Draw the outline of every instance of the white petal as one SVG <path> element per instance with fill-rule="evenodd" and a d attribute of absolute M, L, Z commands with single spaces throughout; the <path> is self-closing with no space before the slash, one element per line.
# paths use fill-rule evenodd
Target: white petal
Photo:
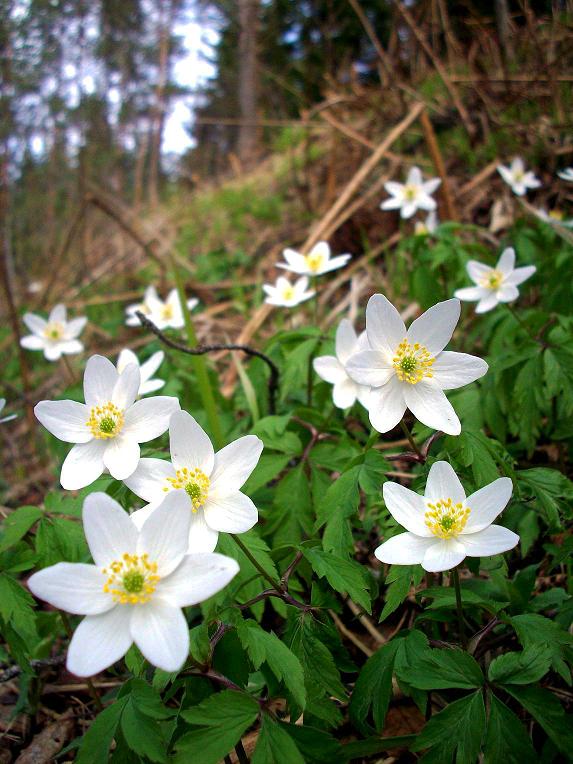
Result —
<path fill-rule="evenodd" d="M 511 247 L 507 247 L 502 253 L 499 259 L 495 269 L 501 272 L 504 276 L 508 276 L 513 270 L 515 265 L 515 250 Z"/>
<path fill-rule="evenodd" d="M 501 165 L 496 168 L 505 182 L 510 185 L 513 183 L 513 173 L 511 169 L 505 166 Z"/>
<path fill-rule="evenodd" d="M 498 302 L 507 303 L 516 300 L 519 296 L 519 292 L 516 286 L 510 285 L 503 285 L 496 291 L 496 298 L 500 301 Z"/>
<path fill-rule="evenodd" d="M 77 676 L 83 677 L 92 676 L 106 669 L 122 658 L 130 647 L 133 641 L 130 632 L 131 607 L 118 605 L 105 613 L 84 618 L 76 630 L 69 645 L 66 664 L 68 671 Z"/>
<path fill-rule="evenodd" d="M 129 364 L 132 363 L 139 366 L 139 363 L 136 355 L 131 349 L 123 348 L 120 353 L 117 360 L 116 367 L 119 373 L 122 373 Z"/>
<path fill-rule="evenodd" d="M 226 446 L 215 454 L 214 467 L 211 477 L 210 496 L 227 496 L 239 490 L 256 467 L 264 446 L 263 441 L 255 435 L 247 435 L 236 440 Z"/>
<path fill-rule="evenodd" d="M 366 310 L 366 329 L 369 342 L 372 348 L 393 356 L 398 345 L 406 336 L 406 330 L 405 325 L 396 308 L 381 294 L 375 294 L 369 300 Z"/>
<path fill-rule="evenodd" d="M 104 468 L 103 455 L 106 447 L 105 440 L 93 439 L 86 443 L 75 444 L 69 452 L 62 465 L 60 480 L 62 487 L 67 490 L 77 490 L 90 484 L 102 474 Z"/>
<path fill-rule="evenodd" d="M 141 381 L 140 369 L 138 364 L 133 363 L 128 365 L 120 374 L 114 386 L 111 399 L 116 406 L 123 410 L 127 409 L 132 406 L 137 396 Z"/>
<path fill-rule="evenodd" d="M 159 583 L 157 592 L 161 598 L 178 607 L 185 607 L 199 604 L 217 593 L 225 587 L 239 571 L 239 565 L 235 560 L 220 554 L 206 553 L 204 554 L 189 554 L 171 575 Z"/>
<path fill-rule="evenodd" d="M 433 178 L 423 183 L 423 189 L 425 194 L 430 195 L 434 193 L 438 189 L 441 184 L 441 178 Z"/>
<path fill-rule="evenodd" d="M 207 524 L 203 508 L 197 511 L 191 513 L 191 522 L 189 533 L 189 545 L 188 549 L 189 553 L 209 553 L 214 551 L 217 545 L 219 532 L 213 529 Z M 191 504 L 189 502 L 189 510 L 191 511 Z"/>
<path fill-rule="evenodd" d="M 459 289 L 454 292 L 454 296 L 459 299 L 465 301 L 477 301 L 489 293 L 489 291 L 482 287 L 468 287 Z"/>
<path fill-rule="evenodd" d="M 321 356 L 313 359 L 313 368 L 320 378 L 329 383 L 334 384 L 347 378 L 347 374 L 343 366 L 335 356 Z"/>
<path fill-rule="evenodd" d="M 408 219 L 412 217 L 416 212 L 418 208 L 418 201 L 412 201 L 410 202 L 404 202 L 401 209 L 401 219 Z"/>
<path fill-rule="evenodd" d="M 161 504 L 150 515 L 142 526 L 137 543 L 137 554 L 147 553 L 151 562 L 157 563 L 159 577 L 168 576 L 180 563 L 187 551 L 190 522 L 189 502 L 184 500 L 186 496 L 182 491 L 174 491 L 167 494 Z"/>
<path fill-rule="evenodd" d="M 333 400 L 334 404 L 337 408 L 344 409 L 348 408 L 354 404 L 356 400 L 358 385 L 351 379 L 347 377 L 347 378 L 335 384 L 332 391 Z"/>
<path fill-rule="evenodd" d="M 434 383 L 422 381 L 414 385 L 409 384 L 403 385 L 406 405 L 418 420 L 429 427 L 439 430 L 451 435 L 459 435 L 461 431 L 461 424 L 452 406 L 441 389 Z"/>
<path fill-rule="evenodd" d="M 57 304 L 57 305 L 53 307 L 49 315 L 49 322 L 64 324 L 66 323 L 67 313 L 65 305 L 61 304 Z"/>
<path fill-rule="evenodd" d="M 128 477 L 124 481 L 125 485 L 138 496 L 149 502 L 164 498 L 166 492 L 162 491 L 165 487 L 169 487 L 166 478 L 175 476 L 175 471 L 171 463 L 165 460 L 153 458 L 141 458 L 135 471 Z"/>
<path fill-rule="evenodd" d="M 142 443 L 152 440 L 165 432 L 169 428 L 172 415 L 180 410 L 180 405 L 177 398 L 169 396 L 155 396 L 151 398 L 137 401 L 125 412 L 124 434 Z"/>
<path fill-rule="evenodd" d="M 290 269 L 294 270 L 294 272 L 304 272 L 307 270 L 306 261 L 305 257 L 299 253 L 294 250 L 288 248 L 283 251 L 283 256 Z"/>
<path fill-rule="evenodd" d="M 356 348 L 356 353 L 364 350 L 371 349 L 367 334 L 365 330 L 358 336 Z"/>
<path fill-rule="evenodd" d="M 147 360 L 140 366 L 142 382 L 151 379 L 162 363 L 165 355 L 163 351 L 157 351 Z"/>
<path fill-rule="evenodd" d="M 42 335 L 47 325 L 47 321 L 45 319 L 38 315 L 30 313 L 26 313 L 23 317 L 23 321 L 31 332 L 36 335 Z"/>
<path fill-rule="evenodd" d="M 475 283 L 480 283 L 491 274 L 494 269 L 487 265 L 471 259 L 467 264 L 466 268 L 469 276 Z"/>
<path fill-rule="evenodd" d="M 424 193 L 421 193 L 417 200 L 417 207 L 422 210 L 429 211 L 433 211 L 437 209 L 437 204 L 435 200 L 430 196 Z"/>
<path fill-rule="evenodd" d="M 345 266 L 351 258 L 351 255 L 345 254 L 334 257 L 326 262 L 321 268 L 318 275 L 321 275 L 335 270 Z"/>
<path fill-rule="evenodd" d="M 61 353 L 70 355 L 82 353 L 84 349 L 83 343 L 76 339 L 70 339 L 72 340 L 63 341 L 59 343 Z"/>
<path fill-rule="evenodd" d="M 144 656 L 151 664 L 167 672 L 175 672 L 182 668 L 188 656 L 189 650 L 189 628 L 181 609 L 155 597 L 146 604 L 134 608 L 131 620 L 131 637 Z"/>
<path fill-rule="evenodd" d="M 370 396 L 372 388 L 365 386 L 356 384 L 356 388 L 357 394 L 357 398 L 359 402 L 362 406 L 368 410 L 370 406 Z"/>
<path fill-rule="evenodd" d="M 89 411 L 85 405 L 71 400 L 61 401 L 42 401 L 37 404 L 34 409 L 35 416 L 46 429 L 60 440 L 71 443 L 86 443 L 94 437 L 86 424 L 89 417 Z"/>
<path fill-rule="evenodd" d="M 426 347 L 431 354 L 435 355 L 444 349 L 450 340 L 459 319 L 461 307 L 459 300 L 453 298 L 434 305 L 413 322 L 409 328 L 406 337 L 411 344 L 418 343 Z"/>
<path fill-rule="evenodd" d="M 119 377 L 119 375 L 113 364 L 105 357 L 98 355 L 94 355 L 88 359 L 84 375 L 84 395 L 87 406 L 91 407 L 111 401 L 114 387 Z"/>
<path fill-rule="evenodd" d="M 454 504 L 466 502 L 466 496 L 465 491 L 456 473 L 449 463 L 445 461 L 437 461 L 431 467 L 428 476 L 425 491 L 425 498 L 432 503 L 441 500 L 450 498 Z"/>
<path fill-rule="evenodd" d="M 474 557 L 488 556 L 503 553 L 515 547 L 519 542 L 519 536 L 510 530 L 502 526 L 495 525 L 491 525 L 476 533 L 459 535 L 459 540 L 464 547 L 466 555 Z"/>
<path fill-rule="evenodd" d="M 505 284 L 516 286 L 522 283 L 533 275 L 536 271 L 536 266 L 525 266 L 523 267 L 517 268 L 510 274 L 506 280 Z"/>
<path fill-rule="evenodd" d="M 466 504 L 471 510 L 463 533 L 475 533 L 484 529 L 491 524 L 507 505 L 512 495 L 513 485 L 510 478 L 502 477 L 483 487 L 468 497 Z"/>
<path fill-rule="evenodd" d="M 429 572 L 439 572 L 452 569 L 462 562 L 467 553 L 464 545 L 454 539 L 439 539 L 428 548 L 421 563 L 423 568 Z"/>
<path fill-rule="evenodd" d="M 58 341 L 59 342 L 54 342 L 48 341 L 44 346 L 44 356 L 47 360 L 52 361 L 59 360 L 62 354 L 62 343 Z"/>
<path fill-rule="evenodd" d="M 425 512 L 429 510 L 423 497 L 399 484 L 394 482 L 386 482 L 383 486 L 383 496 L 387 508 L 397 522 L 409 531 L 417 536 L 426 537 L 432 536 L 431 532 L 427 527 L 425 523 Z"/>
<path fill-rule="evenodd" d="M 151 503 L 140 509 L 133 511 L 130 515 L 130 519 L 140 531 L 143 525 L 153 511 L 155 511 L 163 499 L 161 496 L 161 499 L 155 502 Z"/>
<path fill-rule="evenodd" d="M 309 254 L 313 256 L 318 256 L 327 260 L 330 258 L 331 252 L 329 244 L 325 241 L 318 241 L 312 248 Z"/>
<path fill-rule="evenodd" d="M 387 353 L 379 350 L 363 350 L 351 356 L 346 365 L 346 372 L 353 380 L 359 384 L 375 387 L 380 387 L 387 384 L 391 378 L 395 376 L 395 370 Z"/>
<path fill-rule="evenodd" d="M 393 196 L 383 201 L 380 207 L 383 210 L 390 210 L 399 209 L 403 206 L 403 201 L 401 197 Z"/>
<path fill-rule="evenodd" d="M 432 368 L 433 378 L 438 385 L 443 389 L 455 389 L 470 383 L 486 374 L 489 368 L 487 363 L 482 359 L 468 354 L 449 351 L 443 351 L 438 355 Z"/>
<path fill-rule="evenodd" d="M 377 431 L 383 433 L 393 429 L 399 422 L 405 413 L 406 407 L 403 392 L 403 386 L 394 375 L 387 384 L 378 388 L 372 388 L 370 393 L 368 406 L 370 422 Z"/>
<path fill-rule="evenodd" d="M 84 328 L 87 323 L 87 317 L 78 317 L 68 322 L 66 326 L 65 333 L 66 338 L 71 339 L 75 339 L 80 335 Z"/>
<path fill-rule="evenodd" d="M 476 313 L 481 314 L 490 311 L 498 305 L 498 300 L 495 292 L 491 292 L 490 294 L 483 297 L 478 303 L 476 307 Z"/>
<path fill-rule="evenodd" d="M 186 468 L 191 469 L 200 469 L 209 477 L 213 469 L 215 457 L 212 443 L 205 432 L 191 415 L 184 411 L 176 411 L 171 417 L 169 426 L 170 436 L 170 446 L 172 462 L 176 469 Z"/>
<path fill-rule="evenodd" d="M 421 563 L 428 548 L 435 542 L 435 538 L 423 538 L 409 532 L 405 532 L 397 535 L 389 539 L 375 549 L 374 554 L 380 561 L 389 564 L 409 565 Z"/>
<path fill-rule="evenodd" d="M 397 182 L 391 181 L 387 181 L 384 185 L 385 190 L 393 196 L 398 196 L 402 197 L 404 190 L 404 184 Z"/>
<path fill-rule="evenodd" d="M 136 469 L 140 458 L 140 450 L 139 443 L 131 435 L 121 434 L 113 439 L 107 440 L 103 456 L 104 465 L 115 479 L 119 480 L 123 480 L 129 477 Z"/>
<path fill-rule="evenodd" d="M 22 337 L 20 342 L 21 346 L 29 350 L 43 350 L 46 344 L 46 340 L 43 338 L 36 335 L 29 335 Z"/>
<path fill-rule="evenodd" d="M 355 351 L 357 342 L 357 336 L 350 319 L 343 319 L 339 324 L 336 333 L 335 344 L 336 356 L 343 365 Z"/>
<path fill-rule="evenodd" d="M 256 523 L 258 519 L 258 512 L 252 500 L 239 491 L 222 496 L 210 497 L 203 508 L 206 523 L 211 529 L 228 533 L 242 533 L 251 529 Z"/>
<path fill-rule="evenodd" d="M 418 186 L 422 184 L 423 180 L 423 176 L 421 171 L 419 167 L 413 166 L 409 171 L 407 178 L 407 185 Z"/>
<path fill-rule="evenodd" d="M 165 386 L 165 381 L 160 379 L 156 379 L 154 380 L 150 380 L 141 383 L 140 387 L 138 392 L 139 396 L 147 395 L 160 389 Z"/>
<path fill-rule="evenodd" d="M 96 565 L 105 569 L 111 562 L 121 559 L 124 553 L 136 554 L 138 532 L 130 517 L 114 499 L 102 492 L 96 492 L 87 496 L 83 504 L 82 517 L 85 536 L 93 559 Z"/>
<path fill-rule="evenodd" d="M 115 603 L 109 594 L 104 593 L 103 588 L 106 578 L 97 566 L 85 564 L 61 562 L 43 569 L 35 573 L 29 578 L 27 583 L 30 590 L 35 596 L 49 603 L 54 607 L 69 613 L 85 615 L 93 615 L 105 612 L 113 607 Z"/>

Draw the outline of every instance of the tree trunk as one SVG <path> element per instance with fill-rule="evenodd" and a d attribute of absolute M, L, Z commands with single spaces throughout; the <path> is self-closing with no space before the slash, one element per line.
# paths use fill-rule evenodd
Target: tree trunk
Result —
<path fill-rule="evenodd" d="M 167 106 L 166 89 L 169 77 L 170 41 L 173 13 L 173 0 L 161 0 L 159 14 L 159 45 L 158 74 L 152 118 L 152 123 L 149 174 L 149 200 L 152 206 L 156 206 L 159 201 L 159 187 L 161 156 L 161 147 Z"/>
<path fill-rule="evenodd" d="M 258 78 L 257 65 L 257 34 L 259 5 L 258 0 L 238 0 L 239 28 L 239 75 L 238 94 L 241 122 L 239 130 L 237 152 L 243 168 L 251 166 L 256 158 L 257 142 L 257 82 Z"/>

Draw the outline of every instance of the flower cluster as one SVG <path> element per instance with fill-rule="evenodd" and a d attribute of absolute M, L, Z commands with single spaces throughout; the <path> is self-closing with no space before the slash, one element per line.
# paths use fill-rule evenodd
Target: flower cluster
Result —
<path fill-rule="evenodd" d="M 184 328 L 184 316 L 178 293 L 176 289 L 170 291 L 165 301 L 160 298 L 155 287 L 149 286 L 145 292 L 143 302 L 126 306 L 126 325 L 139 327 L 140 323 L 136 313 L 140 312 L 148 318 L 158 329 L 163 330 L 168 328 L 179 329 Z M 187 307 L 191 310 L 198 305 L 198 299 L 190 298 L 187 302 Z"/>

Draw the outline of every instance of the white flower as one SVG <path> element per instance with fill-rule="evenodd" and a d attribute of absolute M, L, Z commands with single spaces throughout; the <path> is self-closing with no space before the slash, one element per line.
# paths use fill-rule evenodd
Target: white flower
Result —
<path fill-rule="evenodd" d="M 505 303 L 513 301 L 520 295 L 517 286 L 533 275 L 536 270 L 536 266 L 528 266 L 515 268 L 515 251 L 511 247 L 505 249 L 494 268 L 472 260 L 467 263 L 467 273 L 476 286 L 464 288 L 455 291 L 455 297 L 465 301 L 477 301 L 476 313 L 484 313 L 496 307 L 500 302 Z"/>
<path fill-rule="evenodd" d="M 13 414 L 0 418 L 0 424 L 6 423 L 13 420 L 13 419 L 17 418 L 17 414 Z M 0 413 L 2 412 L 6 404 L 6 399 L 2 398 L 0 400 Z"/>
<path fill-rule="evenodd" d="M 131 362 L 139 367 L 141 380 L 138 392 L 139 397 L 158 390 L 164 386 L 165 381 L 160 379 L 151 379 L 164 359 L 164 351 L 158 351 L 152 355 L 149 359 L 140 365 L 137 357 L 133 351 L 129 349 L 123 349 L 119 355 L 116 366 L 118 372 L 122 373 Z"/>
<path fill-rule="evenodd" d="M 364 407 L 368 409 L 368 399 L 371 387 L 357 384 L 348 375 L 345 366 L 348 359 L 358 352 L 369 348 L 368 340 L 365 330 L 358 338 L 351 322 L 347 319 L 343 319 L 337 329 L 335 343 L 336 356 L 321 356 L 314 359 L 313 368 L 320 378 L 334 385 L 332 393 L 335 406 L 344 409 L 353 405 L 357 398 Z"/>
<path fill-rule="evenodd" d="M 511 188 L 515 194 L 521 196 L 525 195 L 528 189 L 534 189 L 540 187 L 541 183 L 536 177 L 532 171 L 526 171 L 524 162 L 521 157 L 515 157 L 510 166 L 499 165 L 497 169 L 503 179 Z"/>
<path fill-rule="evenodd" d="M 349 253 L 331 258 L 331 253 L 330 248 L 327 242 L 321 241 L 313 247 L 308 255 L 304 255 L 292 249 L 286 248 L 282 253 L 287 263 L 278 263 L 277 267 L 293 272 L 300 275 L 314 276 L 318 276 L 345 266 L 352 256 Z"/>
<path fill-rule="evenodd" d="M 137 365 L 129 364 L 120 375 L 110 360 L 96 354 L 88 360 L 84 375 L 84 390 L 85 404 L 70 400 L 42 401 L 35 406 L 35 415 L 47 430 L 63 441 L 75 444 L 63 463 L 60 480 L 63 487 L 68 490 L 80 489 L 90 484 L 101 475 L 105 467 L 117 480 L 123 480 L 133 473 L 140 459 L 140 444 L 156 438 L 167 430 L 171 414 L 180 408 L 178 398 L 161 396 L 136 401 L 140 383 L 140 371 Z"/>
<path fill-rule="evenodd" d="M 30 294 L 37 294 L 41 292 L 44 287 L 44 281 L 36 280 L 29 283 L 27 290 Z"/>
<path fill-rule="evenodd" d="M 169 672 L 181 670 L 189 653 L 189 628 L 181 608 L 198 604 L 223 589 L 238 572 L 239 567 L 235 560 L 219 554 L 186 554 L 190 514 L 171 497 L 138 529 L 118 503 L 104 493 L 93 493 L 86 498 L 83 508 L 83 526 L 94 564 L 60 562 L 33 574 L 27 583 L 33 594 L 61 610 L 85 616 L 73 635 L 68 649 L 67 670 L 78 676 L 89 676 L 99 673 L 121 659 L 134 642 L 150 664 Z"/>
<path fill-rule="evenodd" d="M 368 402 L 370 421 L 373 427 L 381 433 L 391 430 L 399 423 L 407 408 L 425 425 L 452 435 L 461 433 L 461 423 L 442 390 L 458 388 L 472 382 L 485 374 L 488 368 L 487 362 L 471 355 L 443 350 L 451 338 L 460 314 L 460 303 L 455 298 L 438 303 L 415 320 L 407 330 L 396 308 L 380 293 L 370 298 L 366 311 L 366 329 L 371 349 L 360 351 L 346 362 L 347 373 L 358 383 L 372 386 Z"/>
<path fill-rule="evenodd" d="M 87 322 L 87 317 L 80 317 L 67 321 L 66 307 L 62 304 L 58 304 L 51 311 L 47 321 L 39 315 L 27 313 L 23 316 L 23 321 L 33 334 L 21 338 L 21 346 L 30 350 L 42 350 L 46 359 L 52 361 L 58 360 L 62 354 L 76 354 L 82 352 L 84 348 L 83 344 L 77 339 L 83 330 Z"/>
<path fill-rule="evenodd" d="M 143 300 L 141 303 L 131 304 L 125 308 L 126 316 L 126 326 L 140 326 L 140 322 L 136 315 L 136 312 L 141 312 L 148 317 L 152 310 L 152 305 L 157 303 L 160 299 L 156 289 L 154 286 L 148 286 L 145 291 Z"/>
<path fill-rule="evenodd" d="M 434 178 L 427 181 L 423 181 L 422 171 L 417 167 L 411 167 L 405 184 L 394 182 L 386 182 L 384 188 L 392 196 L 381 204 L 381 210 L 387 210 L 400 209 L 402 218 L 411 218 L 419 209 L 429 211 L 435 210 L 437 206 L 436 202 L 431 196 L 437 189 L 442 181 L 438 178 Z"/>
<path fill-rule="evenodd" d="M 553 226 L 559 226 L 567 228 L 573 228 L 573 219 L 567 220 L 564 219 L 564 214 L 560 211 L 555 209 L 548 212 L 545 208 L 537 208 L 533 210 L 535 214 L 540 220 Z"/>
<path fill-rule="evenodd" d="M 386 482 L 383 487 L 384 500 L 388 509 L 396 521 L 406 528 L 407 532 L 396 535 L 385 542 L 375 550 L 375 556 L 386 564 L 421 564 L 424 569 L 430 572 L 439 572 L 454 568 L 461 563 L 466 556 L 475 557 L 495 555 L 512 549 L 519 541 L 519 536 L 507 528 L 491 524 L 509 502 L 512 492 L 512 481 L 505 477 L 496 480 L 467 497 L 459 479 L 449 463 L 440 460 L 432 465 L 428 477 L 424 497 L 396 483 Z"/>
<path fill-rule="evenodd" d="M 208 436 L 191 415 L 179 410 L 171 416 L 169 427 L 171 462 L 152 458 L 142 458 L 137 468 L 124 482 L 137 495 L 149 502 L 147 506 L 131 515 L 134 521 L 139 527 L 171 493 L 175 504 L 184 507 L 190 518 L 188 539 L 190 552 L 210 552 L 215 549 L 219 532 L 242 533 L 253 527 L 258 519 L 258 512 L 251 499 L 239 490 L 256 466 L 263 448 L 263 442 L 255 435 L 240 437 L 216 453 Z"/>
<path fill-rule="evenodd" d="M 315 291 L 307 289 L 309 282 L 308 277 L 303 276 L 292 285 L 287 278 L 282 277 L 278 277 L 275 285 L 263 284 L 263 289 L 266 294 L 265 303 L 276 306 L 285 307 L 294 307 L 311 298 L 315 295 Z"/>
<path fill-rule="evenodd" d="M 432 209 L 429 213 L 425 221 L 416 221 L 415 226 L 415 235 L 420 236 L 433 234 L 437 230 L 438 224 L 438 220 L 436 211 Z"/>
<path fill-rule="evenodd" d="M 568 167 L 563 170 L 557 173 L 558 177 L 568 182 L 573 182 L 573 167 Z"/>
<path fill-rule="evenodd" d="M 182 307 L 179 298 L 178 293 L 176 289 L 171 290 L 164 302 L 153 287 L 149 287 L 146 291 L 144 301 L 141 305 L 132 305 L 125 309 L 128 314 L 126 324 L 132 326 L 139 326 L 139 320 L 135 314 L 138 310 L 144 314 L 159 330 L 163 330 L 167 328 L 180 329 L 184 327 L 184 319 Z M 187 306 L 191 310 L 199 304 L 197 298 L 190 298 L 187 302 Z"/>

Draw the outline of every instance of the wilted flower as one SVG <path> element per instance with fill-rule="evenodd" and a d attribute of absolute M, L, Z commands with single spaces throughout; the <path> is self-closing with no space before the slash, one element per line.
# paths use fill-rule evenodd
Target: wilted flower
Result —
<path fill-rule="evenodd" d="M 68 490 L 80 489 L 92 483 L 107 468 L 114 478 L 123 480 L 133 473 L 140 459 L 140 444 L 156 438 L 167 430 L 171 414 L 180 408 L 177 398 L 165 396 L 136 400 L 140 384 L 140 371 L 137 365 L 129 364 L 120 375 L 110 360 L 96 354 L 88 360 L 84 375 L 84 390 L 85 404 L 70 400 L 42 401 L 35 406 L 35 415 L 47 430 L 63 441 L 75 444 L 63 463 L 60 477 L 61 485 Z"/>
<path fill-rule="evenodd" d="M 350 320 L 344 318 L 340 323 L 336 332 L 335 347 L 336 356 L 321 356 L 314 359 L 313 366 L 319 377 L 333 385 L 332 395 L 335 406 L 342 409 L 352 406 L 357 398 L 367 409 L 370 387 L 357 384 L 347 373 L 345 365 L 349 358 L 358 352 L 369 348 L 368 340 L 365 330 L 358 338 Z"/>
<path fill-rule="evenodd" d="M 528 266 L 515 268 L 515 251 L 511 247 L 504 250 L 495 267 L 491 267 L 473 260 L 468 262 L 467 267 L 468 275 L 477 286 L 464 288 L 455 291 L 455 297 L 465 301 L 477 301 L 476 313 L 484 313 L 496 307 L 500 302 L 507 303 L 517 299 L 519 293 L 517 286 L 534 274 L 536 270 L 535 266 Z"/>
<path fill-rule="evenodd" d="M 46 359 L 52 361 L 58 360 L 62 354 L 76 354 L 82 352 L 84 348 L 82 342 L 77 339 L 83 330 L 87 322 L 87 317 L 80 317 L 67 321 L 66 307 L 62 304 L 58 304 L 51 311 L 47 320 L 37 314 L 27 313 L 22 317 L 24 322 L 32 334 L 21 338 L 21 346 L 30 350 L 42 350 Z"/>
<path fill-rule="evenodd" d="M 437 230 L 438 224 L 438 220 L 436 211 L 432 210 L 427 216 L 425 221 L 416 221 L 415 226 L 415 235 L 420 236 L 433 234 Z"/>
<path fill-rule="evenodd" d="M 342 267 L 351 259 L 351 255 L 346 253 L 332 258 L 330 248 L 327 242 L 321 241 L 313 247 L 308 255 L 304 255 L 292 249 L 286 249 L 282 252 L 287 263 L 278 263 L 277 267 L 293 272 L 300 275 L 312 276 L 318 276 Z"/>
<path fill-rule="evenodd" d="M 420 564 L 428 572 L 439 572 L 454 568 L 467 556 L 476 557 L 495 555 L 512 549 L 519 541 L 519 536 L 505 527 L 491 524 L 511 499 L 512 482 L 508 477 L 499 478 L 466 498 L 465 491 L 451 465 L 443 460 L 432 464 L 428 477 L 424 497 L 396 483 L 386 482 L 383 487 L 384 500 L 389 511 L 397 522 L 406 528 L 407 532 L 399 534 L 387 540 L 375 550 L 376 557 L 384 563 L 409 565 Z"/>
<path fill-rule="evenodd" d="M 526 171 L 524 162 L 521 157 L 515 157 L 510 166 L 499 165 L 497 169 L 503 179 L 511 188 L 515 194 L 521 196 L 525 195 L 528 189 L 534 189 L 540 187 L 541 183 L 536 177 L 532 171 Z"/>
<path fill-rule="evenodd" d="M 253 527 L 258 520 L 258 513 L 253 501 L 239 490 L 256 466 L 263 448 L 263 442 L 255 435 L 247 435 L 234 441 L 216 453 L 208 436 L 191 415 L 184 411 L 178 411 L 171 416 L 169 427 L 171 462 L 153 458 L 142 458 L 134 473 L 125 480 L 125 484 L 136 494 L 151 503 L 131 515 L 138 528 L 169 495 L 177 505 L 184 507 L 190 519 L 189 540 L 189 552 L 210 552 L 215 549 L 219 532 L 242 533 Z"/>
<path fill-rule="evenodd" d="M 558 177 L 568 182 L 573 182 L 573 167 L 568 167 L 563 170 L 557 173 Z"/>
<path fill-rule="evenodd" d="M 427 181 L 423 181 L 422 171 L 417 167 L 411 167 L 405 184 L 397 182 L 386 182 L 384 188 L 392 196 L 381 204 L 381 210 L 389 210 L 400 209 L 401 217 L 405 219 L 413 216 L 419 210 L 431 211 L 436 209 L 437 203 L 431 196 L 437 189 L 442 181 L 438 178 L 434 178 Z"/>
<path fill-rule="evenodd" d="M 6 423 L 15 419 L 17 416 L 16 414 L 12 414 L 4 417 L 0 418 L 0 424 Z M 2 398 L 0 400 L 0 413 L 2 412 L 5 407 L 6 403 L 6 399 Z"/>
<path fill-rule="evenodd" d="M 391 430 L 399 423 L 407 408 L 425 425 L 452 435 L 461 433 L 461 423 L 442 390 L 458 388 L 474 381 L 486 373 L 489 365 L 483 360 L 471 355 L 443 350 L 451 338 L 460 314 L 460 302 L 454 298 L 439 303 L 428 310 L 413 322 L 407 331 L 398 311 L 383 295 L 377 294 L 370 298 L 366 311 L 366 330 L 371 349 L 358 352 L 346 362 L 346 371 L 355 382 L 372 387 L 368 401 L 370 421 L 373 427 L 381 433 Z"/>
<path fill-rule="evenodd" d="M 160 379 L 151 379 L 164 359 L 164 351 L 158 351 L 151 356 L 148 360 L 140 365 L 136 354 L 131 350 L 126 348 L 121 351 L 118 358 L 116 368 L 120 374 L 131 362 L 139 367 L 141 380 L 138 392 L 138 396 L 142 396 L 158 390 L 164 386 L 165 381 Z"/>
<path fill-rule="evenodd" d="M 66 669 L 77 676 L 90 676 L 102 671 L 121 659 L 134 642 L 150 664 L 169 672 L 179 671 L 185 663 L 189 650 L 189 628 L 181 608 L 198 604 L 217 593 L 229 583 L 240 568 L 235 560 L 219 554 L 187 554 L 190 514 L 171 497 L 138 529 L 118 503 L 104 493 L 93 493 L 86 498 L 83 508 L 83 526 L 94 564 L 60 562 L 33 574 L 28 581 L 29 588 L 35 596 L 64 611 L 85 616 L 73 635 L 68 650 Z"/>
<path fill-rule="evenodd" d="M 305 275 L 292 284 L 285 277 L 278 277 L 275 285 L 263 284 L 263 289 L 266 294 L 265 303 L 276 306 L 283 307 L 294 307 L 316 295 L 314 290 L 308 290 L 309 279 Z"/>

